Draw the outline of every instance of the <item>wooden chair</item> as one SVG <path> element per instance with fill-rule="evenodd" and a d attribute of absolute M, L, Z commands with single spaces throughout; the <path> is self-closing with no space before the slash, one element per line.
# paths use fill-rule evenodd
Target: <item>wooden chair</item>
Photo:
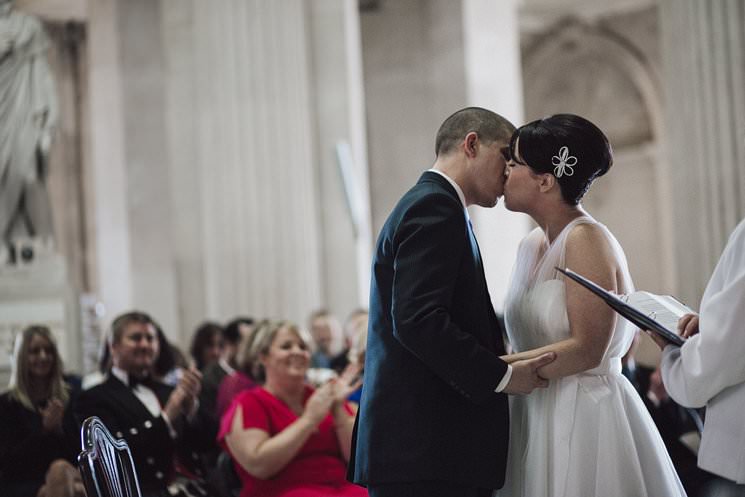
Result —
<path fill-rule="evenodd" d="M 93 416 L 86 419 L 83 423 L 81 430 L 81 437 L 82 451 L 78 457 L 79 468 L 88 497 L 142 497 L 136 471 L 130 449 L 124 439 L 115 439 L 98 417 Z"/>

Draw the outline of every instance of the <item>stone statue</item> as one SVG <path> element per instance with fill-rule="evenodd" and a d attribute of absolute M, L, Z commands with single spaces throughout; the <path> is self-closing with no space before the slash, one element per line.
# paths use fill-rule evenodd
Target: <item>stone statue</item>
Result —
<path fill-rule="evenodd" d="M 53 242 L 51 207 L 45 181 L 47 175 L 49 152 L 57 116 L 57 105 L 55 89 L 50 68 L 46 59 L 48 39 L 39 20 L 14 8 L 12 0 L 0 0 L 0 234 L 3 242 L 0 246 L 0 264 L 18 259 L 16 240 L 25 239 L 41 241 L 46 246 Z"/>

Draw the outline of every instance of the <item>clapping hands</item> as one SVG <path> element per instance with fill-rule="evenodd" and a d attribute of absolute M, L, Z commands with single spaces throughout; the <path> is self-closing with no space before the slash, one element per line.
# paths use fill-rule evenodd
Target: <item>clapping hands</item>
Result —
<path fill-rule="evenodd" d="M 47 405 L 39 410 L 39 412 L 42 418 L 42 425 L 45 431 L 51 432 L 55 431 L 60 432 L 62 431 L 62 421 L 64 413 L 64 405 L 61 400 L 52 398 L 48 401 Z"/>
<path fill-rule="evenodd" d="M 202 374 L 193 366 L 188 369 L 184 369 L 179 382 L 169 398 L 167 403 L 164 409 L 169 419 L 174 420 L 181 414 L 187 415 L 191 414 L 196 404 L 201 388 L 201 382 Z"/>
<path fill-rule="evenodd" d="M 343 408 L 344 403 L 349 395 L 362 385 L 362 380 L 360 376 L 361 366 L 357 364 L 349 364 L 339 377 L 331 380 L 316 389 L 305 405 L 304 414 L 311 421 L 316 425 L 320 423 L 331 410 L 336 414 L 338 408 Z"/>
<path fill-rule="evenodd" d="M 340 376 L 336 379 L 331 381 L 333 385 L 334 397 L 335 402 L 343 404 L 352 392 L 358 389 L 362 384 L 362 379 L 361 375 L 362 369 L 362 365 L 355 363 L 350 363 L 344 370 Z"/>

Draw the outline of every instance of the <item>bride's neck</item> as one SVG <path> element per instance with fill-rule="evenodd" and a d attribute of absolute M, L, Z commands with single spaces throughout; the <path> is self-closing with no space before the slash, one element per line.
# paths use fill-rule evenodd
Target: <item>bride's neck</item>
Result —
<path fill-rule="evenodd" d="M 579 217 L 586 216 L 586 211 L 580 205 L 574 206 L 567 205 L 559 209 L 553 208 L 534 216 L 534 219 L 544 232 L 547 238 L 549 243 L 553 243 L 556 238 L 568 224 Z"/>

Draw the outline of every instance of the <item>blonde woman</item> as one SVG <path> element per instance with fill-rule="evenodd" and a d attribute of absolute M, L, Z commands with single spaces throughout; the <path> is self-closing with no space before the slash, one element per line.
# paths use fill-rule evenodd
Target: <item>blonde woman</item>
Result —
<path fill-rule="evenodd" d="M 46 472 L 54 460 L 61 459 L 73 462 L 79 449 L 79 428 L 72 413 L 69 387 L 63 379 L 63 365 L 50 330 L 44 326 L 29 326 L 16 338 L 9 391 L 0 396 L 0 494 L 4 497 L 26 497 L 35 495 L 44 482 Z"/>
<path fill-rule="evenodd" d="M 306 383 L 305 377 L 310 364 L 309 340 L 297 326 L 286 322 L 269 322 L 257 327 L 248 354 L 254 377 L 262 386 L 240 393 L 223 418 L 219 438 L 233 458 L 243 485 L 241 497 L 291 497 L 367 496 L 367 491 L 349 483 L 345 480 L 346 466 L 349 456 L 354 418 L 350 407 L 345 400 L 351 392 L 359 386 L 357 381 L 352 381 L 360 368 L 351 365 L 337 380 L 326 383 L 315 390 Z"/>

